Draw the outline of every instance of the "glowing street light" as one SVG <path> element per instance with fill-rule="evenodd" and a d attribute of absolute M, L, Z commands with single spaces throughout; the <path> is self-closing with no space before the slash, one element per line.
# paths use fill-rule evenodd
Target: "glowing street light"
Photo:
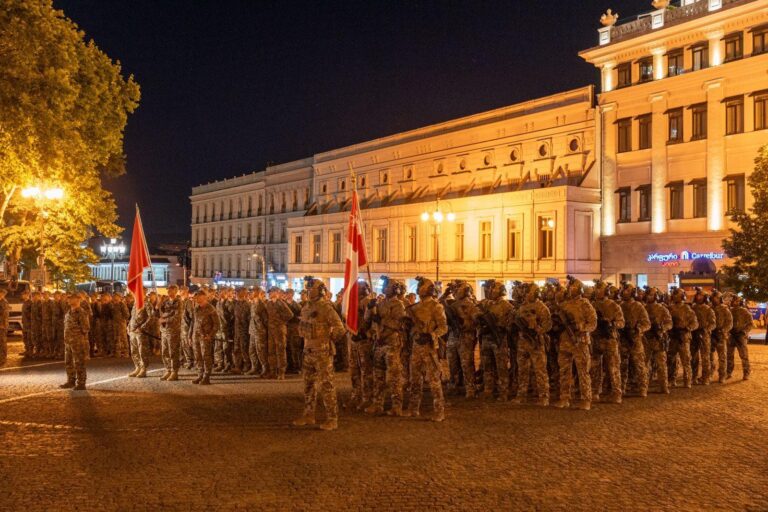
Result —
<path fill-rule="evenodd" d="M 45 235 L 44 231 L 45 227 L 45 221 L 48 215 L 46 207 L 48 202 L 56 202 L 60 201 L 64 198 L 65 194 L 63 189 L 59 187 L 50 187 L 44 188 L 40 186 L 32 186 L 22 189 L 21 194 L 23 198 L 35 200 L 39 209 L 43 223 L 41 231 L 41 252 L 39 258 L 39 264 L 41 271 L 41 281 L 40 290 L 44 289 L 46 284 L 45 249 Z"/>
<path fill-rule="evenodd" d="M 117 244 L 117 240 L 115 238 L 111 238 L 108 245 L 106 244 L 101 245 L 100 250 L 102 257 L 109 258 L 111 262 L 110 280 L 114 283 L 114 262 L 117 257 L 122 258 L 126 252 L 126 248 L 123 243 Z"/>
<path fill-rule="evenodd" d="M 440 250 L 440 227 L 444 220 L 450 222 L 454 222 L 456 217 L 449 204 L 448 205 L 450 211 L 446 214 L 443 213 L 440 206 L 440 198 L 437 196 L 435 203 L 435 209 L 432 211 L 424 211 L 420 217 L 422 222 L 426 223 L 432 221 L 435 231 L 435 244 L 436 276 L 435 283 L 439 287 Z"/>

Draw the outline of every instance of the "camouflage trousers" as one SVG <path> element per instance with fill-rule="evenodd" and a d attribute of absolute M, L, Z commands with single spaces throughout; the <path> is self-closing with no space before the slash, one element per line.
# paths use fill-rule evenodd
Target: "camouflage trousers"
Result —
<path fill-rule="evenodd" d="M 116 324 L 112 327 L 114 332 L 113 337 L 115 341 L 114 348 L 114 354 L 119 357 L 128 357 L 129 353 L 129 348 L 128 335 L 125 323 L 121 322 Z"/>
<path fill-rule="evenodd" d="M 691 353 L 690 345 L 691 341 L 691 335 L 688 331 L 671 337 L 667 356 L 668 374 L 668 382 L 674 386 L 676 382 L 677 372 L 677 357 L 679 357 L 682 366 L 683 376 L 683 383 L 685 387 L 690 387 L 692 382 Z"/>
<path fill-rule="evenodd" d="M 181 342 L 181 348 L 182 358 L 185 364 L 189 366 L 193 365 L 195 361 L 193 340 L 188 331 L 182 329 Z"/>
<path fill-rule="evenodd" d="M 198 375 L 203 376 L 205 375 L 210 376 L 213 370 L 214 362 L 214 353 L 215 343 L 214 339 L 210 338 L 195 337 L 194 342 L 194 354 L 196 362 L 196 367 L 198 371 Z"/>
<path fill-rule="evenodd" d="M 39 323 L 35 322 L 30 330 L 31 332 L 31 342 L 34 348 L 35 356 L 40 357 L 45 356 L 45 350 L 41 327 Z"/>
<path fill-rule="evenodd" d="M 477 343 L 475 332 L 463 332 L 460 334 L 459 341 L 457 348 L 461 366 L 461 370 L 463 375 L 465 389 L 466 393 L 474 395 L 477 391 L 477 387 L 475 379 L 475 347 Z"/>
<path fill-rule="evenodd" d="M 566 401 L 570 401 L 571 390 L 573 383 L 573 374 L 572 367 L 575 365 L 579 381 L 580 399 L 587 401 L 592 401 L 592 394 L 590 372 L 590 345 L 587 341 L 573 342 L 568 335 L 564 333 L 561 336 L 558 353 L 558 363 L 560 380 L 560 399 Z"/>
<path fill-rule="evenodd" d="M 450 331 L 446 346 L 446 355 L 448 367 L 448 389 L 456 389 L 460 387 L 464 377 L 462 372 L 459 351 L 459 343 L 458 336 Z"/>
<path fill-rule="evenodd" d="M 303 366 L 302 370 L 304 387 L 304 415 L 309 416 L 315 416 L 316 402 L 319 394 L 325 408 L 327 420 L 336 420 L 338 416 L 337 397 L 334 382 L 333 355 L 329 349 L 319 349 L 305 348 L 303 355 Z"/>
<path fill-rule="evenodd" d="M 618 340 L 613 337 L 595 337 L 592 341 L 592 352 L 590 368 L 590 374 L 592 385 L 593 399 L 598 400 L 603 390 L 604 384 L 604 373 L 607 373 L 608 381 L 612 395 L 621 397 L 622 393 L 622 382 L 620 370 L 621 361 Z"/>
<path fill-rule="evenodd" d="M 751 370 L 748 352 L 748 337 L 747 333 L 740 333 L 730 336 L 727 349 L 727 375 L 731 376 L 734 370 L 735 364 L 735 356 L 734 352 L 737 350 L 742 364 L 743 377 L 746 378 L 751 374 Z"/>
<path fill-rule="evenodd" d="M 179 330 L 171 329 L 165 329 L 161 331 L 161 354 L 164 366 L 167 371 L 178 371 L 180 366 L 180 356 L 181 334 Z"/>
<path fill-rule="evenodd" d="M 221 369 L 226 365 L 225 358 L 225 350 L 226 340 L 223 335 L 217 334 L 214 341 L 214 351 L 213 355 L 214 359 L 214 365 L 217 369 Z"/>
<path fill-rule="evenodd" d="M 251 334 L 250 337 L 249 350 L 248 354 L 250 359 L 252 369 L 257 372 L 264 374 L 268 372 L 267 342 L 266 338 L 266 334 L 258 334 L 260 335 Z"/>
<path fill-rule="evenodd" d="M 509 389 L 509 372 L 510 356 L 508 347 L 503 344 L 498 344 L 497 341 L 491 338 L 486 337 L 481 340 L 481 355 L 483 371 L 483 383 L 484 393 L 488 395 L 492 394 L 495 384 L 499 397 L 506 397 Z"/>
<path fill-rule="evenodd" d="M 22 332 L 23 343 L 25 354 L 28 358 L 32 355 L 34 351 L 34 347 L 29 326 L 30 325 L 28 320 L 25 320 Z"/>
<path fill-rule="evenodd" d="M 649 384 L 652 379 L 655 370 L 662 393 L 668 391 L 668 370 L 667 353 L 664 349 L 662 341 L 656 338 L 646 338 L 645 346 L 646 358 L 646 365 L 648 370 Z"/>
<path fill-rule="evenodd" d="M 691 347 L 691 359 L 692 375 L 695 380 L 698 376 L 699 368 L 701 368 L 701 376 L 699 382 L 703 384 L 709 384 L 711 377 L 710 347 L 711 341 L 711 332 L 703 329 L 699 329 L 693 332 Z"/>
<path fill-rule="evenodd" d="M 52 354 L 56 359 L 63 358 L 65 348 L 64 345 L 64 340 L 63 333 L 64 329 L 63 320 L 58 324 L 54 330 L 53 339 L 53 345 Z"/>
<path fill-rule="evenodd" d="M 238 333 L 235 334 L 232 346 L 232 364 L 235 369 L 239 370 L 243 370 L 250 365 L 249 358 L 249 337 L 247 333 Z"/>
<path fill-rule="evenodd" d="M 410 395 L 409 410 L 412 412 L 419 412 L 423 391 L 423 385 L 426 377 L 432 393 L 434 410 L 435 414 L 444 414 L 445 404 L 440 376 L 440 364 L 436 350 L 432 345 L 428 344 L 421 345 L 414 343 L 412 349 L 410 368 Z"/>
<path fill-rule="evenodd" d="M 397 410 L 402 410 L 403 400 L 404 370 L 401 357 L 401 348 L 399 343 L 393 343 L 393 344 L 381 345 L 376 346 L 373 355 L 373 378 L 374 382 L 373 397 L 373 405 L 383 408 L 386 397 L 386 391 L 388 387 L 391 394 L 392 405 L 392 409 Z"/>
<path fill-rule="evenodd" d="M 7 359 L 7 328 L 0 328 L 0 344 L 0 366 L 2 366 L 6 363 Z"/>
<path fill-rule="evenodd" d="M 721 383 L 725 381 L 727 374 L 727 364 L 728 360 L 727 355 L 727 333 L 715 331 L 711 337 L 710 348 L 710 376 L 713 376 L 717 368 L 718 380 Z M 718 360 L 716 365 L 715 356 Z"/>
<path fill-rule="evenodd" d="M 648 384 L 648 374 L 645 362 L 646 356 L 643 342 L 641 336 L 634 339 L 629 339 L 623 338 L 619 344 L 619 349 L 621 357 L 621 387 L 622 393 L 626 393 L 630 370 L 630 365 L 632 365 L 637 378 L 639 391 L 642 394 L 647 394 Z"/>
<path fill-rule="evenodd" d="M 288 366 L 290 370 L 298 373 L 301 372 L 303 348 L 303 339 L 296 333 L 289 335 L 287 341 L 288 362 Z"/>
<path fill-rule="evenodd" d="M 373 388 L 374 384 L 373 369 L 373 359 L 374 359 L 372 342 L 365 340 L 360 341 L 351 341 L 349 344 L 349 365 L 352 388 L 351 401 L 359 403 L 370 402 L 373 398 Z"/>
<path fill-rule="evenodd" d="M 82 339 L 66 342 L 64 346 L 64 352 L 65 368 L 68 381 L 83 385 L 86 383 L 86 373 L 85 362 L 89 352 L 89 344 L 87 338 L 83 337 Z"/>
<path fill-rule="evenodd" d="M 268 332 L 268 365 L 271 372 L 279 377 L 285 375 L 287 365 L 286 342 L 286 334 L 284 330 L 276 329 L 270 329 Z"/>
<path fill-rule="evenodd" d="M 130 339 L 131 347 L 131 356 L 136 369 L 142 369 L 146 370 L 148 368 L 150 352 L 150 340 L 148 336 L 135 333 L 131 333 Z"/>
<path fill-rule="evenodd" d="M 53 341 L 54 341 L 53 329 L 50 324 L 50 320 L 44 322 L 42 333 L 42 337 L 43 353 L 48 357 L 53 357 L 54 353 Z"/>
<path fill-rule="evenodd" d="M 516 356 L 518 372 L 518 377 L 517 398 L 525 398 L 526 394 L 527 396 L 530 372 L 533 371 L 535 380 L 536 389 L 536 393 L 539 398 L 549 398 L 549 383 L 547 369 L 547 359 L 544 344 L 540 342 L 535 344 L 526 338 L 518 339 Z"/>

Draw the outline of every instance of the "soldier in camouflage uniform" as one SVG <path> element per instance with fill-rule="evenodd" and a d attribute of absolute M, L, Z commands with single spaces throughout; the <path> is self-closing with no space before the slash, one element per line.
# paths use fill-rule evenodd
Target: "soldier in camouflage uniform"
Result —
<path fill-rule="evenodd" d="M 476 322 L 480 312 L 470 284 L 464 282 L 457 287 L 455 294 L 455 301 L 450 305 L 459 321 L 458 338 L 458 344 L 457 348 L 462 372 L 464 378 L 465 394 L 466 398 L 474 398 L 477 394 L 477 386 L 475 380 L 475 348 L 477 344 L 477 335 Z"/>
<path fill-rule="evenodd" d="M 649 383 L 653 375 L 653 368 L 655 368 L 659 381 L 661 393 L 669 394 L 667 367 L 667 352 L 669 344 L 669 331 L 673 325 L 672 317 L 666 306 L 658 302 L 659 291 L 655 288 L 649 288 L 645 294 L 645 305 L 650 323 L 650 328 L 645 334 L 646 365 L 648 369 Z"/>
<path fill-rule="evenodd" d="M 131 354 L 135 367 L 134 371 L 127 376 L 131 377 L 145 378 L 148 366 L 151 347 L 151 340 L 156 337 L 157 322 L 156 309 L 158 298 L 156 292 L 150 292 L 147 296 L 144 304 L 142 308 L 135 307 L 129 325 L 131 349 Z"/>
<path fill-rule="evenodd" d="M 7 290 L 3 289 L 0 289 L 0 367 L 6 364 L 8 351 L 7 350 L 7 334 L 9 323 L 10 306 L 6 299 Z"/>
<path fill-rule="evenodd" d="M 81 301 L 79 295 L 75 294 L 69 297 L 69 311 L 65 314 L 64 325 L 65 365 L 67 377 L 67 382 L 59 387 L 63 389 L 73 388 L 77 390 L 84 390 L 86 382 L 86 372 L 85 363 L 89 350 L 88 333 L 90 329 L 90 318 L 81 306 Z"/>
<path fill-rule="evenodd" d="M 234 333 L 233 364 L 232 373 L 239 374 L 250 369 L 250 363 L 248 355 L 250 315 L 251 305 L 247 299 L 248 291 L 244 288 L 237 290 L 236 297 L 234 304 Z"/>
<path fill-rule="evenodd" d="M 384 299 L 379 301 L 370 300 L 366 305 L 365 320 L 371 324 L 371 329 L 374 334 L 374 347 L 373 366 L 374 386 L 372 403 L 364 412 L 371 414 L 381 414 L 384 410 L 385 394 L 388 387 L 391 394 L 392 407 L 388 414 L 392 416 L 401 416 L 403 412 L 404 381 L 405 375 L 401 357 L 402 353 L 403 335 L 402 327 L 406 314 L 405 306 L 398 296 L 405 286 L 402 282 L 384 277 Z"/>
<path fill-rule="evenodd" d="M 753 325 L 752 316 L 750 312 L 743 304 L 743 299 L 738 296 L 734 296 L 730 304 L 733 321 L 733 327 L 731 331 L 728 343 L 727 366 L 727 378 L 731 378 L 735 366 L 734 351 L 738 351 L 742 366 L 743 376 L 743 380 L 748 380 L 751 372 L 748 351 L 748 345 L 749 333 Z"/>
<path fill-rule="evenodd" d="M 42 295 L 38 292 L 32 293 L 31 316 L 30 328 L 31 342 L 33 346 L 35 357 L 40 358 L 45 357 L 43 344 L 42 329 Z"/>
<path fill-rule="evenodd" d="M 520 404 L 524 403 L 528 390 L 529 376 L 532 369 L 536 385 L 537 406 L 549 406 L 549 380 L 547 370 L 546 353 L 549 342 L 548 334 L 552 326 L 551 315 L 549 310 L 540 299 L 540 291 L 538 285 L 531 283 L 526 286 L 519 285 L 525 292 L 525 303 L 520 306 L 514 316 L 517 325 L 518 337 L 516 354 L 518 373 L 518 388 L 514 403 Z"/>
<path fill-rule="evenodd" d="M 461 284 L 461 281 L 452 281 L 446 286 L 446 290 L 440 297 L 438 301 L 443 307 L 446 314 L 448 326 L 448 332 L 441 342 L 441 347 L 445 345 L 445 354 L 447 366 L 446 375 L 443 375 L 443 380 L 447 382 L 447 392 L 449 395 L 458 393 L 462 383 L 462 374 L 458 352 L 459 336 L 461 326 L 459 320 L 451 306 L 456 300 L 454 295 L 455 287 Z"/>
<path fill-rule="evenodd" d="M 420 413 L 420 405 L 422 397 L 424 378 L 426 377 L 432 392 L 434 408 L 434 413 L 431 419 L 438 422 L 445 420 L 445 404 L 440 377 L 440 364 L 438 358 L 438 338 L 447 333 L 447 321 L 443 307 L 434 297 L 436 293 L 434 283 L 429 279 L 417 277 L 418 286 L 417 291 L 420 301 L 409 308 L 407 312 L 412 322 L 411 337 L 413 341 L 410 374 L 411 391 L 408 411 L 403 415 L 417 417 Z"/>
<path fill-rule="evenodd" d="M 711 333 L 716 326 L 716 317 L 714 312 L 708 303 L 708 296 L 698 287 L 693 298 L 693 309 L 696 314 L 698 323 L 698 328 L 692 333 L 691 352 L 691 357 L 692 375 L 696 383 L 709 386 L 711 378 L 710 348 L 711 344 Z M 697 379 L 699 367 L 701 367 L 701 377 Z"/>
<path fill-rule="evenodd" d="M 53 345 L 54 317 L 54 305 L 50 295 L 48 292 L 44 292 L 43 296 L 41 314 L 42 312 L 42 322 L 43 350 L 45 357 L 50 358 L 54 357 Z"/>
<path fill-rule="evenodd" d="M 64 341 L 64 322 L 66 313 L 69 308 L 66 295 L 58 291 L 54 293 L 54 301 L 55 305 L 54 310 L 54 328 L 53 335 L 54 357 L 57 359 L 63 359 L 65 350 Z"/>
<path fill-rule="evenodd" d="M 190 295 L 188 287 L 184 286 L 180 290 L 180 294 L 182 299 L 183 305 L 181 329 L 182 336 L 181 341 L 182 360 L 186 369 L 190 369 L 194 368 L 195 362 L 194 353 L 193 332 L 195 302 Z"/>
<path fill-rule="evenodd" d="M 129 357 L 129 346 L 127 330 L 127 326 L 130 315 L 128 308 L 123 297 L 119 294 L 114 294 L 112 304 L 112 325 L 114 344 L 114 352 L 117 357 L 124 358 Z"/>
<path fill-rule="evenodd" d="M 483 371 L 484 393 L 485 397 L 490 399 L 493 395 L 494 385 L 496 385 L 499 402 L 508 400 L 509 382 L 509 355 L 508 335 L 514 321 L 513 306 L 505 299 L 506 289 L 503 283 L 493 280 L 489 280 L 484 283 L 485 298 L 479 305 L 481 313 L 478 319 L 480 330 L 481 352 Z"/>
<path fill-rule="evenodd" d="M 282 298 L 280 288 L 274 287 L 269 290 L 269 300 L 264 305 L 266 310 L 268 321 L 268 351 L 269 367 L 273 378 L 284 381 L 287 365 L 286 343 L 287 329 L 287 322 L 293 317 L 293 313 Z"/>
<path fill-rule="evenodd" d="M 649 330 L 650 324 L 647 311 L 643 305 L 635 299 L 637 289 L 630 283 L 625 283 L 621 290 L 621 308 L 623 313 L 625 325 L 621 332 L 620 347 L 621 362 L 622 392 L 626 395 L 630 369 L 630 364 L 634 366 L 635 374 L 638 380 L 638 392 L 641 397 L 646 397 L 648 389 L 648 374 L 645 362 L 646 358 L 645 349 L 643 342 L 645 332 Z"/>
<path fill-rule="evenodd" d="M 583 284 L 579 280 L 569 276 L 566 297 L 562 302 L 558 311 L 563 327 L 559 341 L 558 364 L 560 375 L 560 398 L 553 405 L 559 408 L 569 407 L 573 377 L 572 368 L 575 364 L 579 382 L 581 401 L 578 407 L 584 410 L 590 410 L 592 395 L 590 373 L 590 333 L 594 331 L 597 325 L 597 316 L 594 308 L 588 300 L 582 296 L 583 292 Z"/>
<path fill-rule="evenodd" d="M 714 289 L 710 298 L 715 315 L 716 321 L 715 329 L 712 332 L 710 351 L 710 375 L 714 374 L 715 370 L 715 356 L 716 354 L 718 363 L 717 370 L 719 383 L 724 383 L 727 376 L 727 345 L 729 334 L 733 327 L 733 316 L 728 306 L 723 303 L 723 295 L 718 291 Z"/>
<path fill-rule="evenodd" d="M 544 302 L 551 314 L 552 326 L 549 333 L 550 341 L 547 354 L 547 367 L 549 378 L 550 396 L 559 397 L 559 385 L 560 379 L 558 361 L 559 345 L 558 341 L 564 329 L 561 318 L 560 311 L 560 305 L 564 299 L 565 291 L 558 282 L 557 284 L 548 284 L 545 293 Z"/>
<path fill-rule="evenodd" d="M 250 321 L 249 330 L 250 339 L 249 350 L 249 355 L 251 362 L 251 368 L 247 373 L 250 375 L 257 375 L 261 377 L 267 377 L 270 373 L 268 354 L 268 319 L 265 304 L 264 292 L 260 287 L 256 287 L 254 291 L 254 297 L 251 303 Z"/>
<path fill-rule="evenodd" d="M 29 292 L 24 292 L 22 296 L 23 303 L 22 304 L 23 343 L 24 347 L 24 352 L 23 356 L 30 358 L 34 357 L 34 347 L 32 335 L 32 307 L 33 307 L 31 295 Z"/>
<path fill-rule="evenodd" d="M 592 303 L 597 315 L 597 328 L 592 335 L 591 380 L 592 380 L 593 400 L 598 400 L 603 389 L 604 373 L 607 375 L 611 390 L 611 394 L 605 400 L 611 403 L 621 403 L 622 399 L 621 359 L 619 347 L 619 331 L 625 327 L 624 315 L 621 307 L 612 299 L 607 296 L 608 290 L 608 284 L 603 281 L 597 281 L 593 288 L 593 299 Z"/>
<path fill-rule="evenodd" d="M 319 427 L 324 430 L 334 430 L 338 428 L 338 412 L 336 392 L 334 385 L 333 353 L 335 349 L 333 339 L 344 335 L 345 329 L 331 302 L 326 299 L 327 289 L 320 280 L 308 280 L 308 301 L 302 308 L 300 319 L 299 333 L 304 339 L 303 369 L 304 395 L 304 410 L 302 416 L 292 423 L 297 426 L 310 425 L 315 423 L 315 414 L 317 395 L 321 397 L 326 413 L 326 419 Z"/>
<path fill-rule="evenodd" d="M 216 310 L 219 315 L 220 326 L 215 345 L 215 360 L 217 364 L 213 370 L 228 373 L 232 370 L 232 355 L 234 340 L 234 302 L 232 299 L 233 290 L 226 288 L 221 291 L 215 306 Z"/>
<path fill-rule="evenodd" d="M 358 333 L 348 333 L 349 339 L 349 366 L 352 385 L 351 406 L 363 409 L 373 401 L 373 341 L 370 334 L 370 319 L 366 321 L 365 314 L 372 299 L 368 282 L 359 282 L 357 287 L 358 293 Z"/>
<path fill-rule="evenodd" d="M 219 315 L 214 306 L 210 304 L 208 296 L 206 292 L 200 290 L 195 295 L 195 300 L 196 306 L 194 318 L 193 334 L 194 338 L 194 350 L 198 373 L 197 377 L 192 382 L 193 384 L 210 385 L 210 376 L 213 370 L 213 355 L 215 338 L 220 329 L 219 322 Z"/>
<path fill-rule="evenodd" d="M 301 305 L 294 301 L 295 291 L 289 288 L 284 292 L 283 297 L 286 304 L 290 309 L 294 316 L 287 323 L 287 339 L 286 343 L 287 353 L 287 364 L 289 371 L 296 373 L 300 373 L 301 369 L 301 357 L 303 349 L 301 337 L 298 332 L 299 320 L 301 309 Z"/>
<path fill-rule="evenodd" d="M 168 289 L 168 296 L 163 302 L 160 307 L 161 351 L 162 358 L 165 368 L 165 374 L 159 379 L 165 381 L 177 381 L 180 362 L 181 329 L 183 306 L 182 298 L 178 296 L 178 286 L 172 284 Z"/>
<path fill-rule="evenodd" d="M 679 355 L 683 370 L 683 386 L 690 389 L 692 382 L 691 355 L 690 347 L 691 332 L 698 328 L 698 322 L 696 314 L 685 301 L 685 291 L 676 287 L 671 293 L 669 310 L 673 323 L 673 327 L 670 333 L 670 342 L 667 360 L 669 385 L 676 387 L 676 378 L 677 372 L 676 359 Z"/>

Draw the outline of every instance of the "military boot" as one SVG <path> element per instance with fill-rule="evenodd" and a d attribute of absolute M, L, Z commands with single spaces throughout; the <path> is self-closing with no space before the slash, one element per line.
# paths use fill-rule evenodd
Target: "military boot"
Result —
<path fill-rule="evenodd" d="M 402 417 L 403 413 L 402 406 L 393 406 L 387 413 L 388 416 L 397 417 Z"/>
<path fill-rule="evenodd" d="M 570 403 L 569 400 L 565 399 L 560 399 L 550 404 L 554 407 L 559 408 L 566 408 L 570 407 Z"/>
<path fill-rule="evenodd" d="M 622 397 L 621 393 L 615 392 L 617 393 L 612 393 L 603 400 L 607 403 L 621 404 L 622 402 Z"/>
<path fill-rule="evenodd" d="M 243 372 L 239 369 L 235 367 L 234 367 L 230 370 L 230 374 L 235 375 L 242 375 Z"/>
<path fill-rule="evenodd" d="M 75 381 L 73 380 L 68 380 L 67 382 L 59 386 L 60 389 L 70 389 L 75 387 Z"/>
<path fill-rule="evenodd" d="M 403 417 L 410 417 L 417 418 L 420 416 L 420 412 L 418 410 L 409 408 L 409 409 L 403 411 Z"/>
<path fill-rule="evenodd" d="M 198 374 L 198 376 L 191 382 L 194 384 L 200 384 L 203 378 L 203 374 Z"/>
<path fill-rule="evenodd" d="M 326 431 L 330 431 L 338 429 L 338 422 L 336 418 L 331 419 L 329 418 L 319 426 L 320 429 Z"/>
<path fill-rule="evenodd" d="M 170 371 L 166 370 L 166 372 L 160 378 L 161 381 L 167 381 L 171 373 Z"/>
<path fill-rule="evenodd" d="M 511 400 L 510 401 L 512 404 L 517 405 L 521 405 L 525 403 L 525 398 L 520 396 L 517 396 Z"/>
<path fill-rule="evenodd" d="M 443 410 L 441 410 L 434 412 L 434 413 L 430 419 L 431 421 L 436 422 L 441 422 L 445 420 L 445 414 Z"/>
<path fill-rule="evenodd" d="M 245 372 L 245 374 L 251 376 L 255 375 L 259 375 L 260 371 L 259 373 L 256 369 L 251 369 Z"/>
<path fill-rule="evenodd" d="M 316 421 L 314 415 L 310 413 L 305 412 L 303 415 L 292 422 L 293 425 L 299 427 L 309 425 L 314 425 Z"/>
<path fill-rule="evenodd" d="M 538 397 L 534 402 L 534 404 L 538 406 L 545 407 L 549 406 L 549 398 L 547 397 Z"/>
<path fill-rule="evenodd" d="M 375 404 L 371 404 L 371 405 L 364 409 L 364 412 L 368 414 L 378 415 L 383 413 L 384 411 L 383 405 Z"/>
<path fill-rule="evenodd" d="M 670 394 L 670 390 L 668 385 L 663 385 L 662 383 L 661 389 L 661 393 L 666 394 Z"/>
<path fill-rule="evenodd" d="M 146 373 L 147 375 L 146 368 L 141 368 L 137 374 L 136 373 L 135 377 L 140 378 L 146 378 Z"/>
<path fill-rule="evenodd" d="M 175 371 L 171 371 L 171 372 L 166 380 L 169 381 L 178 381 L 178 372 L 174 370 Z"/>
<path fill-rule="evenodd" d="M 209 374 L 204 374 L 203 377 L 200 382 L 201 385 L 211 385 L 210 376 Z"/>
<path fill-rule="evenodd" d="M 77 383 L 77 384 L 73 389 L 77 391 L 81 391 L 86 389 L 85 383 L 84 382 L 82 383 Z"/>
<path fill-rule="evenodd" d="M 582 410 L 589 411 L 591 408 L 591 401 L 587 400 L 581 400 L 577 406 L 577 409 Z"/>
<path fill-rule="evenodd" d="M 136 377 L 138 374 L 140 370 L 139 368 L 135 368 L 134 371 L 128 374 L 128 377 Z"/>

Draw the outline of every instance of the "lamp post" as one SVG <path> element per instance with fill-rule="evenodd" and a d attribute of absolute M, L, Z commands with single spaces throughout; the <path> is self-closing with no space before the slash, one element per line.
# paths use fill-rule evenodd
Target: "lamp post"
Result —
<path fill-rule="evenodd" d="M 53 187 L 47 188 L 39 186 L 32 186 L 23 189 L 21 192 L 23 198 L 34 200 L 39 209 L 42 220 L 40 238 L 40 247 L 39 266 L 41 270 L 40 290 L 44 290 L 46 283 L 45 246 L 45 225 L 48 215 L 48 205 L 57 203 L 63 199 L 65 194 L 63 189 L 59 187 Z"/>
<path fill-rule="evenodd" d="M 436 266 L 436 274 L 435 285 L 439 287 L 440 257 L 440 242 L 441 226 L 444 221 L 453 222 L 455 221 L 455 215 L 448 202 L 448 212 L 444 214 L 440 204 L 440 199 L 438 196 L 435 201 L 435 206 L 433 211 L 425 210 L 420 217 L 422 222 L 430 224 L 434 227 L 435 256 Z"/>
<path fill-rule="evenodd" d="M 262 255 L 257 253 L 253 253 L 251 257 L 251 259 L 256 259 L 261 261 L 262 272 L 261 273 L 262 277 L 261 284 L 264 289 L 266 286 L 266 264 L 265 259 Z"/>
<path fill-rule="evenodd" d="M 114 284 L 114 263 L 116 258 L 122 258 L 126 252 L 126 248 L 123 243 L 117 244 L 117 240 L 115 238 L 111 238 L 108 244 L 101 244 L 100 250 L 103 258 L 109 258 L 111 262 L 110 275 L 110 281 Z"/>

